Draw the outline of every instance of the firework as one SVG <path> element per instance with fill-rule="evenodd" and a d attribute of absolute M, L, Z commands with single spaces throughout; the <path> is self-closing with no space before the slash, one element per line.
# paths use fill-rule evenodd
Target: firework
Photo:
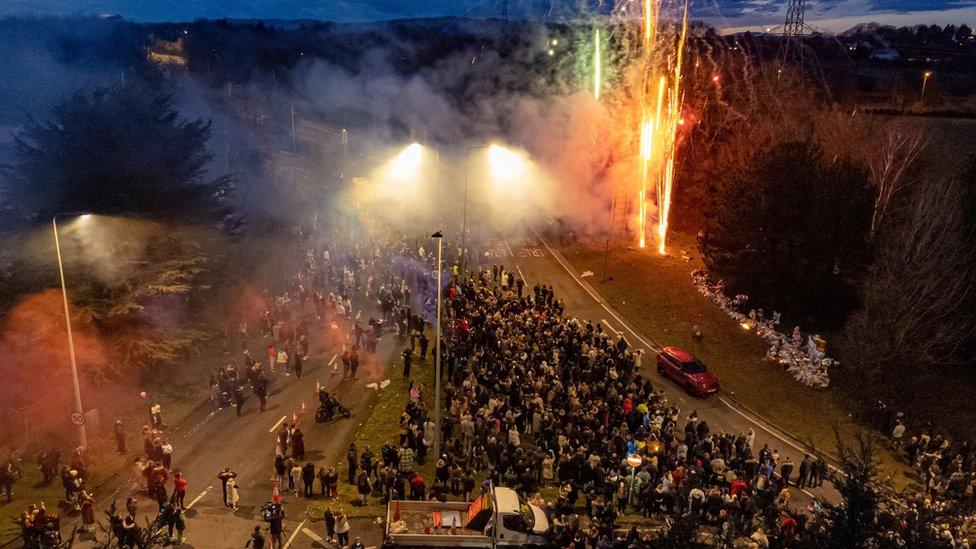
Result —
<path fill-rule="evenodd" d="M 641 73 L 638 79 L 639 87 L 634 94 L 640 115 L 639 132 L 640 160 L 639 164 L 640 192 L 638 196 L 638 239 L 640 248 L 646 247 L 648 214 L 648 193 L 652 186 L 656 192 L 658 229 L 657 233 L 658 251 L 665 254 L 671 201 L 674 179 L 674 165 L 682 102 L 681 67 L 687 32 L 687 2 L 684 7 L 680 33 L 675 44 L 672 34 L 659 31 L 662 0 L 642 0 L 642 26 L 643 48 L 634 65 Z"/>

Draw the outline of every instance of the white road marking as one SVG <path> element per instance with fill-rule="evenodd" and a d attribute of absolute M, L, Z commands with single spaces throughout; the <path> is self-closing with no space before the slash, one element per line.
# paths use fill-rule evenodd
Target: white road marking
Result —
<path fill-rule="evenodd" d="M 136 477 L 131 477 L 116 489 L 104 500 L 98 505 L 103 505 L 111 500 L 115 499 L 115 495 L 122 491 L 126 487 L 131 485 L 135 483 L 137 479 Z"/>
<path fill-rule="evenodd" d="M 186 507 L 186 509 L 190 509 L 206 495 L 213 490 L 213 485 L 209 485 L 204 491 L 193 499 Z"/>
<path fill-rule="evenodd" d="M 301 522 L 295 529 L 284 545 L 284 549 L 287 549 L 291 544 L 297 535 L 302 529 L 307 519 Z"/>
<path fill-rule="evenodd" d="M 275 431 L 279 425 L 287 419 L 287 415 L 283 415 L 271 428 L 268 432 L 271 433 L 275 432 Z"/>
<path fill-rule="evenodd" d="M 610 330 L 616 335 L 619 337 L 622 333 L 622 332 L 617 330 L 605 319 L 600 319 L 600 321 L 603 325 L 604 326 Z"/>
<path fill-rule="evenodd" d="M 518 264 L 516 264 L 516 268 L 519 274 L 519 278 L 524 282 L 528 283 Z"/>
<path fill-rule="evenodd" d="M 330 361 L 329 360 L 328 366 L 332 366 L 333 364 L 336 360 L 338 356 L 338 354 L 334 354 L 334 355 Z"/>
<path fill-rule="evenodd" d="M 509 252 L 510 256 L 514 258 L 515 256 L 509 244 L 507 239 L 502 239 L 502 240 Z"/>
<path fill-rule="evenodd" d="M 301 531 L 306 535 L 316 542 L 323 543 L 324 539 L 307 527 L 301 529 Z"/>
<path fill-rule="evenodd" d="M 219 411 L 224 408 L 219 408 L 214 410 L 205 418 L 199 423 L 184 435 L 184 440 L 190 436 L 198 430 L 207 422 L 216 415 Z"/>

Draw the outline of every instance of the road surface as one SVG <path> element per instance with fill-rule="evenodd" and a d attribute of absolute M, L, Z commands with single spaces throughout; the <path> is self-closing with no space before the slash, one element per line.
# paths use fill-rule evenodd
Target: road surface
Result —
<path fill-rule="evenodd" d="M 691 410 L 697 410 L 700 417 L 708 422 L 712 432 L 746 433 L 751 427 L 756 433 L 755 446 L 756 451 L 768 442 L 770 449 L 778 449 L 782 460 L 789 456 L 794 457 L 794 479 L 805 450 L 802 443 L 738 405 L 727 396 L 720 394 L 702 398 L 690 396 L 674 382 L 658 375 L 655 368 L 657 351 L 668 342 L 658 342 L 639 332 L 586 282 L 570 263 L 534 229 L 528 228 L 513 236 L 503 235 L 490 240 L 488 250 L 490 261 L 505 265 L 509 269 L 514 268 L 529 288 L 536 283 L 552 285 L 556 297 L 565 301 L 566 314 L 601 324 L 614 335 L 625 337 L 629 344 L 646 351 L 642 364 L 642 373 L 651 379 L 656 389 L 662 387 L 669 402 L 677 402 L 682 411 L 678 426 L 682 428 Z M 813 498 L 823 501 L 838 502 L 840 496 L 828 481 L 822 487 L 805 489 L 791 488 L 791 505 L 805 509 Z"/>

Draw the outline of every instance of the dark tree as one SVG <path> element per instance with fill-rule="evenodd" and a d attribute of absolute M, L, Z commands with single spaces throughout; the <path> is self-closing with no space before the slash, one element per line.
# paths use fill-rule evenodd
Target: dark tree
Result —
<path fill-rule="evenodd" d="M 854 284 L 865 268 L 869 255 L 868 234 L 873 202 L 873 194 L 865 171 L 846 160 L 827 161 L 819 145 L 808 142 L 785 142 L 760 152 L 743 168 L 722 183 L 701 244 L 707 267 L 713 274 L 724 279 L 730 292 L 750 294 L 753 304 L 781 311 L 805 324 L 817 327 L 830 327 L 838 325 L 856 305 Z"/>
<path fill-rule="evenodd" d="M 824 503 L 824 508 L 811 524 L 801 534 L 797 542 L 798 547 L 851 548 L 876 547 L 879 540 L 888 537 L 888 531 L 891 525 L 879 520 L 882 515 L 880 510 L 883 499 L 881 484 L 877 478 L 877 467 L 874 457 L 874 446 L 869 434 L 858 432 L 852 446 L 842 441 L 839 432 L 835 431 L 840 469 L 834 475 L 833 484 L 841 496 L 841 502 L 836 504 Z"/>
<path fill-rule="evenodd" d="M 153 219 L 229 223 L 233 212 L 230 196 L 233 184 L 229 175 L 207 180 L 206 165 L 212 156 L 206 149 L 211 124 L 202 120 L 183 120 L 173 107 L 171 96 L 143 85 L 120 86 L 80 91 L 55 108 L 49 121 L 29 120 L 24 130 L 17 136 L 13 163 L 4 167 L 9 183 L 3 194 L 9 205 L 31 220 L 49 220 L 54 213 L 83 211 L 103 214 L 146 217 Z"/>

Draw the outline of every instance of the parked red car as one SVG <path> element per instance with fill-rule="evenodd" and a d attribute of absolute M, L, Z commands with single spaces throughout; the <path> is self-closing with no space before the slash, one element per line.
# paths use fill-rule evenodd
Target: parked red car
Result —
<path fill-rule="evenodd" d="M 707 369 L 705 365 L 688 352 L 676 347 L 664 347 L 657 357 L 657 371 L 661 376 L 670 378 L 680 385 L 692 395 L 701 396 L 719 392 L 719 384 L 715 375 Z"/>

